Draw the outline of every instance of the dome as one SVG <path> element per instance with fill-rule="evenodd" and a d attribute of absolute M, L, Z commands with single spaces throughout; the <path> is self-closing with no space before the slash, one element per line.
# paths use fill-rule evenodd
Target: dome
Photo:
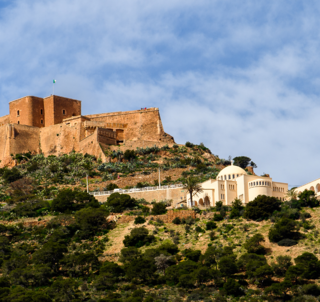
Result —
<path fill-rule="evenodd" d="M 220 171 L 216 179 L 219 180 L 231 180 L 241 175 L 247 175 L 246 171 L 240 167 L 238 166 L 230 165 L 232 166 L 229 166 Z"/>

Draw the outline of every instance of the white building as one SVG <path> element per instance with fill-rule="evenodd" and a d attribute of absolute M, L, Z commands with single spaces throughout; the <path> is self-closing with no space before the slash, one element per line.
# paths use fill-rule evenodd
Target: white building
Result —
<path fill-rule="evenodd" d="M 216 179 L 217 180 L 211 179 L 201 184 L 202 186 L 203 192 L 199 193 L 193 197 L 193 204 L 191 204 L 190 198 L 190 194 L 187 194 L 187 207 L 196 206 L 203 208 L 213 206 L 215 205 L 217 201 L 222 201 L 224 205 L 231 205 L 233 201 L 237 198 L 241 200 L 245 204 L 255 199 L 259 195 L 273 196 L 283 201 L 285 200 L 288 189 L 288 183 L 275 182 L 269 177 L 265 177 L 250 175 L 248 175 L 246 171 L 240 167 L 231 165 L 221 170 Z"/>
<path fill-rule="evenodd" d="M 320 178 L 306 184 L 299 187 L 295 189 L 295 192 L 297 192 L 297 194 L 301 193 L 306 190 L 311 190 L 315 192 L 315 196 L 319 199 L 320 199 Z"/>

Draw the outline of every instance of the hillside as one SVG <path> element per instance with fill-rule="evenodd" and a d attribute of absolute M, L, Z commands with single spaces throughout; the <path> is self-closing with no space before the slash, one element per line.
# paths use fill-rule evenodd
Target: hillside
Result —
<path fill-rule="evenodd" d="M 85 192 L 85 174 L 89 173 L 90 191 L 118 186 L 122 188 L 156 185 L 160 166 L 163 184 L 181 182 L 184 178 L 195 176 L 201 181 L 215 177 L 228 161 L 220 159 L 203 146 L 196 146 L 189 143 L 185 146 L 144 148 L 122 152 L 118 148 L 105 150 L 110 162 L 104 163 L 89 155 L 78 154 L 73 152 L 59 157 L 26 154 L 16 155 L 17 167 L 0 169 L 0 196 L 2 204 L 0 215 L 0 301 L 98 301 L 130 302 L 171 301 L 317 301 L 320 294 L 320 263 L 319 258 L 320 208 L 313 191 L 307 191 L 283 203 L 274 197 L 259 196 L 244 207 L 238 199 L 234 200 L 232 206 L 225 206 L 220 202 L 205 210 L 184 208 L 172 210 L 165 201 L 148 203 L 143 199 L 136 200 L 127 195 L 117 193 L 110 196 L 106 203 L 101 204 L 91 195 Z"/>

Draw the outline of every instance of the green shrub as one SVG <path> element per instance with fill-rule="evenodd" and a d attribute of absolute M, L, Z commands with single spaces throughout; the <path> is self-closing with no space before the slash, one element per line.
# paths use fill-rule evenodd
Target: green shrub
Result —
<path fill-rule="evenodd" d="M 158 203 L 153 204 L 153 207 L 151 213 L 153 215 L 161 215 L 166 213 L 167 212 L 166 208 L 166 204 L 160 202 Z"/>
<path fill-rule="evenodd" d="M 124 245 L 127 247 L 133 246 L 134 247 L 140 247 L 146 244 L 150 243 L 155 240 L 155 237 L 153 235 L 149 235 L 148 232 L 148 230 L 142 227 L 140 228 L 136 228 L 131 231 L 130 235 L 125 236 L 125 238 L 123 241 Z"/>
<path fill-rule="evenodd" d="M 248 253 L 263 254 L 265 253 L 265 249 L 260 243 L 265 241 L 263 236 L 259 233 L 257 234 L 256 234 L 245 242 L 244 247 L 247 251 Z"/>
<path fill-rule="evenodd" d="M 3 174 L 2 175 L 3 179 L 8 183 L 11 183 L 21 178 L 22 178 L 22 176 L 20 172 L 17 168 L 13 167 L 12 169 L 5 169 Z"/>
<path fill-rule="evenodd" d="M 109 207 L 112 207 L 112 211 L 117 213 L 121 213 L 126 210 L 131 209 L 132 209 L 137 206 L 137 203 L 135 199 L 130 196 L 131 195 L 126 194 L 112 193 L 107 199 L 106 205 Z"/>
<path fill-rule="evenodd" d="M 287 246 L 285 247 L 293 246 L 299 243 L 295 240 L 291 239 L 284 239 L 280 240 L 277 244 L 280 246 Z"/>
<path fill-rule="evenodd" d="M 115 189 L 115 188 L 119 188 L 117 184 L 111 183 L 107 185 L 104 189 L 106 191 L 111 191 Z"/>
<path fill-rule="evenodd" d="M 262 219 L 266 219 L 275 211 L 280 211 L 281 201 L 274 197 L 272 197 L 264 195 L 259 195 L 252 201 L 247 204 L 245 208 L 244 214 L 244 218 L 249 219 L 255 220 Z"/>
<path fill-rule="evenodd" d="M 212 230 L 216 228 L 217 228 L 217 226 L 215 222 L 211 221 L 210 221 L 206 223 L 206 230 Z"/>
<path fill-rule="evenodd" d="M 241 288 L 240 284 L 233 279 L 229 278 L 224 284 L 223 286 L 223 290 L 225 291 L 227 295 L 229 295 L 237 297 L 243 295 L 243 292 Z"/>
<path fill-rule="evenodd" d="M 59 192 L 56 198 L 52 202 L 51 207 L 53 211 L 57 212 L 66 213 L 70 213 L 74 211 L 77 211 L 83 208 L 87 207 L 98 208 L 100 205 L 93 195 L 88 194 L 87 192 L 83 191 L 68 189 L 63 189 L 59 191 Z"/>
<path fill-rule="evenodd" d="M 195 231 L 199 233 L 205 233 L 205 229 L 204 231 L 200 226 L 196 226 Z"/>
<path fill-rule="evenodd" d="M 296 232 L 297 228 L 297 222 L 291 219 L 287 218 L 282 218 L 269 230 L 269 234 L 268 236 L 271 242 L 278 242 L 283 239 L 292 239 L 298 235 L 300 233 Z"/>
<path fill-rule="evenodd" d="M 215 221 L 222 221 L 224 219 L 222 215 L 220 214 L 216 214 L 215 212 L 213 219 Z"/>
<path fill-rule="evenodd" d="M 143 217 L 139 216 L 135 218 L 134 223 L 135 224 L 142 224 L 146 222 L 146 221 Z"/>
<path fill-rule="evenodd" d="M 177 217 L 173 219 L 172 223 L 173 223 L 177 225 L 181 224 L 181 221 L 179 217 Z"/>

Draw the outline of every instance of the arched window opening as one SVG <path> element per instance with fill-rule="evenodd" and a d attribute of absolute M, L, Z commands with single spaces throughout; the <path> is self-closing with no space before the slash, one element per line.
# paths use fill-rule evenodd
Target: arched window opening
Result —
<path fill-rule="evenodd" d="M 20 124 L 20 121 L 18 121 L 18 124 Z"/>
<path fill-rule="evenodd" d="M 43 113 L 43 109 L 41 109 L 41 116 Z"/>
<path fill-rule="evenodd" d="M 17 110 L 17 116 L 20 116 L 20 110 Z"/>
<path fill-rule="evenodd" d="M 64 108 L 62 111 L 63 115 L 66 115 L 66 110 Z"/>
<path fill-rule="evenodd" d="M 41 122 L 42 125 L 43 123 L 43 119 L 42 118 L 40 122 Z"/>

